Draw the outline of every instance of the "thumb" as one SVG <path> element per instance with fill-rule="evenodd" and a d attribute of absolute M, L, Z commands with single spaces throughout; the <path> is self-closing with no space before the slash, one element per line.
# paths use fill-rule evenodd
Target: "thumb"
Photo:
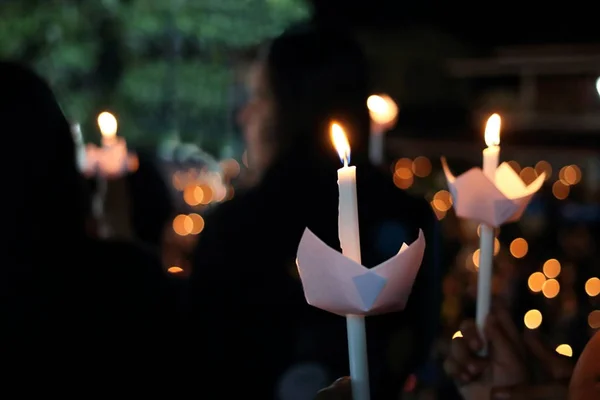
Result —
<path fill-rule="evenodd" d="M 494 349 L 494 351 L 499 353 L 508 352 L 512 353 L 514 350 L 514 345 L 508 336 L 504 331 L 498 318 L 494 315 L 490 314 L 486 321 L 485 329 L 485 333 L 490 343 Z"/>
<path fill-rule="evenodd" d="M 314 400 L 352 400 L 351 382 L 349 377 L 342 377 L 334 382 L 332 385 L 324 389 L 320 390 Z"/>
<path fill-rule="evenodd" d="M 491 400 L 562 400 L 567 398 L 568 390 L 568 385 L 558 382 L 552 382 L 547 384 L 529 386 L 529 385 L 506 387 L 492 388 Z"/>

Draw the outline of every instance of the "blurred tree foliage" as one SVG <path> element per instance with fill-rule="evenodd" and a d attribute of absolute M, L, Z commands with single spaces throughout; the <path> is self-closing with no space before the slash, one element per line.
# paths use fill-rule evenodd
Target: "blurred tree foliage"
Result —
<path fill-rule="evenodd" d="M 177 133 L 186 140 L 196 141 L 212 152 L 218 151 L 227 141 L 231 132 L 231 92 L 233 55 L 240 50 L 257 44 L 281 31 L 293 21 L 307 17 L 307 5 L 300 0 L 17 0 L 0 0 L 0 57 L 19 60 L 31 65 L 50 81 L 69 118 L 82 122 L 89 140 L 96 136 L 95 114 L 102 109 L 109 109 L 118 116 L 122 134 L 131 141 L 139 143 L 156 143 L 166 136 Z"/>

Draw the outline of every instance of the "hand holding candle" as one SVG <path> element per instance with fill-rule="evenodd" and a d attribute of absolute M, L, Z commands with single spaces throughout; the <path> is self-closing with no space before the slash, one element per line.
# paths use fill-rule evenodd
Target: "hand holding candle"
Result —
<path fill-rule="evenodd" d="M 421 230 L 416 240 L 409 245 L 403 244 L 395 256 L 370 269 L 361 265 L 361 258 L 356 186 L 356 167 L 348 165 L 350 161 L 350 147 L 343 128 L 335 122 L 331 127 L 331 137 L 344 166 L 338 170 L 339 201 L 339 238 L 342 250 L 342 254 L 328 246 L 306 228 L 299 245 L 297 256 L 297 265 L 307 303 L 324 310 L 346 317 L 350 368 L 352 381 L 353 400 L 369 400 L 370 396 L 365 324 L 365 316 L 403 310 L 406 304 L 424 255 L 425 240 Z"/>
<path fill-rule="evenodd" d="M 93 201 L 93 211 L 100 224 L 99 233 L 102 237 L 106 237 L 110 235 L 110 229 L 105 220 L 105 212 L 104 208 L 108 189 L 108 183 L 107 179 L 120 177 L 127 172 L 137 169 L 137 156 L 128 153 L 127 147 L 125 139 L 117 136 L 118 124 L 117 119 L 110 112 L 103 112 L 98 115 L 97 120 L 98 126 L 102 135 L 102 146 L 99 148 L 90 143 L 86 148 L 86 154 L 87 164 L 84 172 L 88 175 L 95 175 L 97 184 L 97 188 Z"/>
<path fill-rule="evenodd" d="M 444 158 L 442 158 L 442 164 L 450 192 L 453 198 L 453 206 L 458 217 L 472 220 L 481 223 L 477 299 L 476 322 L 481 330 L 489 312 L 491 293 L 492 271 L 494 243 L 494 228 L 508 222 L 513 222 L 519 219 L 535 193 L 540 189 L 545 179 L 544 172 L 529 186 L 525 185 L 517 173 L 506 163 L 498 164 L 500 149 L 500 137 L 501 119 L 498 114 L 493 114 L 487 121 L 485 132 L 485 141 L 488 147 L 483 151 L 483 168 L 473 168 L 461 175 L 456 177 L 451 173 Z"/>

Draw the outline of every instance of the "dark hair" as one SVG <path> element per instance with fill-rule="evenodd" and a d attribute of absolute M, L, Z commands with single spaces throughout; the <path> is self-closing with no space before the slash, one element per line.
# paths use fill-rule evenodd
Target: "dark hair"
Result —
<path fill-rule="evenodd" d="M 261 58 L 266 64 L 268 81 L 271 87 L 277 109 L 276 133 L 278 141 L 285 147 L 297 148 L 306 146 L 320 148 L 326 145 L 330 152 L 329 128 L 332 121 L 337 121 L 344 126 L 354 155 L 367 154 L 370 121 L 366 103 L 369 93 L 368 69 L 366 60 L 358 42 L 349 34 L 343 31 L 318 27 L 310 24 L 303 24 L 290 29 L 270 43 Z"/>
<path fill-rule="evenodd" d="M 30 69 L 15 63 L 0 61 L 0 121 L 2 121 L 3 147 L 7 152 L 2 158 L 0 168 L 6 178 L 2 183 L 8 190 L 6 194 L 9 206 L 4 211 L 8 216 L 8 221 L 5 227 L 11 230 L 11 236 L 16 240 L 51 242 L 62 238 L 82 235 L 85 231 L 85 219 L 89 210 L 89 195 L 85 189 L 85 184 L 76 167 L 75 146 L 70 127 L 48 84 Z M 58 230 L 64 233 L 56 236 Z"/>

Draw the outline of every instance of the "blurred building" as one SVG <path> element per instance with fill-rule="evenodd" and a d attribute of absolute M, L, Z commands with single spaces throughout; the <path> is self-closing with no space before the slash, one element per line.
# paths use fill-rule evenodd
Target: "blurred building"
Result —
<path fill-rule="evenodd" d="M 502 159 L 515 160 L 521 165 L 533 166 L 541 160 L 548 161 L 555 171 L 565 165 L 577 163 L 585 170 L 590 186 L 600 178 L 600 164 L 596 153 L 600 146 L 600 97 L 597 84 L 600 74 L 600 46 L 523 46 L 497 49 L 491 56 L 483 58 L 462 58 L 448 60 L 448 74 L 461 85 L 468 94 L 468 107 L 440 107 L 436 105 L 416 109 L 409 106 L 401 109 L 398 126 L 387 138 L 388 158 L 427 156 L 433 160 L 442 155 L 462 159 L 469 165 L 481 163 L 481 151 L 484 147 L 483 134 L 486 118 L 495 111 L 502 116 Z"/>
<path fill-rule="evenodd" d="M 450 73 L 456 78 L 469 80 L 476 83 L 480 90 L 475 92 L 477 107 L 475 118 L 482 120 L 481 112 L 488 113 L 493 109 L 503 114 L 505 128 L 525 135 L 542 131 L 549 135 L 567 136 L 571 138 L 583 136 L 594 136 L 600 132 L 600 99 L 596 83 L 600 74 L 600 46 L 520 46 L 522 47 L 500 48 L 491 58 L 453 60 L 449 62 Z M 577 144 L 576 139 L 569 139 L 573 144 Z"/>

